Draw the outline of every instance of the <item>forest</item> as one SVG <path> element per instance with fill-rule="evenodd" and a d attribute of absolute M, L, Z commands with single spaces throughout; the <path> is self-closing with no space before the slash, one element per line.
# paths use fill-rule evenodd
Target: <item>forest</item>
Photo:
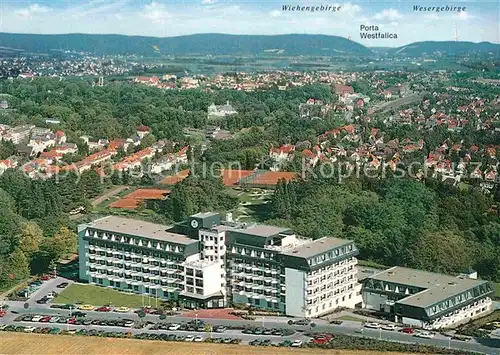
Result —
<path fill-rule="evenodd" d="M 39 78 L 31 81 L 0 82 L 0 92 L 11 95 L 8 102 L 16 111 L 0 116 L 0 123 L 14 125 L 29 123 L 46 128 L 45 118 L 53 118 L 61 121 L 60 125 L 50 127 L 65 131 L 69 141 L 79 143 L 78 156 L 65 156 L 67 162 L 78 160 L 87 153 L 78 138 L 82 135 L 108 139 L 132 137 L 138 124 L 152 127 L 154 138 L 188 143 L 194 146 L 189 158 L 197 164 L 240 162 L 243 169 L 252 169 L 268 155 L 269 149 L 287 143 L 308 142 L 314 144 L 319 134 L 345 124 L 342 114 L 331 112 L 321 120 L 300 119 L 297 107 L 311 97 L 335 103 L 331 88 L 325 85 L 308 85 L 283 91 L 275 90 L 248 92 L 229 90 L 206 92 L 201 90 L 163 91 L 154 88 L 124 83 L 111 83 L 103 87 L 94 87 L 84 79 L 62 80 Z M 385 265 L 402 265 L 436 271 L 454 273 L 472 265 L 482 277 L 500 281 L 500 218 L 488 211 L 500 193 L 487 196 L 473 186 L 461 189 L 446 185 L 430 178 L 421 182 L 393 177 L 383 179 L 349 178 L 341 183 L 336 179 L 306 179 L 288 183 L 280 182 L 262 222 L 293 227 L 299 234 L 309 237 L 331 236 L 355 239 L 361 253 L 360 258 Z M 89 200 L 103 193 L 106 184 L 132 184 L 153 185 L 154 181 L 144 179 L 140 181 L 130 179 L 127 174 L 102 183 L 97 173 L 91 169 L 80 175 L 66 174 L 55 179 L 31 180 L 19 170 L 11 169 L 0 177 L 0 288 L 4 288 L 31 273 L 38 273 L 75 249 L 75 226 L 67 214 L 77 206 L 89 206 Z M 168 200 L 151 207 L 170 221 L 179 221 L 196 212 L 210 210 L 230 210 L 238 206 L 235 198 L 227 194 L 220 180 L 190 177 L 173 188 Z M 390 138 L 425 139 L 424 149 L 411 158 L 424 159 L 429 151 L 445 140 L 483 146 L 496 143 L 495 138 L 467 127 L 459 134 L 440 128 L 427 133 L 412 126 L 387 125 L 380 122 L 360 122 L 361 135 L 365 140 L 375 123 Z M 209 124 L 217 124 L 233 133 L 235 138 L 225 141 L 212 141 L 209 148 L 202 155 L 198 141 L 184 137 L 183 128 L 190 127 L 204 129 Z M 231 120 L 208 122 L 206 109 L 211 103 L 222 104 L 229 100 L 238 112 Z M 0 160 L 15 154 L 15 147 L 8 142 L 0 142 Z M 293 160 L 285 170 L 300 171 L 301 165 Z M 359 82 L 360 90 L 366 89 L 366 82 Z"/>

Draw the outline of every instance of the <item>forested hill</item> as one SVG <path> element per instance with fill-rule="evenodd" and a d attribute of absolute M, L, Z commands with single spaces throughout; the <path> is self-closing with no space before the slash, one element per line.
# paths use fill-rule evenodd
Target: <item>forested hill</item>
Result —
<path fill-rule="evenodd" d="M 492 53 L 496 55 L 500 55 L 500 44 L 496 44 L 488 42 L 477 43 L 460 41 L 444 41 L 442 42 L 428 41 L 416 42 L 398 48 L 394 48 L 388 51 L 388 54 L 408 56 L 419 56 L 429 54 L 441 53 L 450 55 L 470 53 L 468 54 L 477 53 Z"/>
<path fill-rule="evenodd" d="M 286 35 L 239 35 L 217 34 L 199 34 L 165 38 L 118 35 L 73 34 L 49 35 L 0 33 L 0 46 L 15 49 L 20 49 L 30 52 L 47 52 L 57 50 L 68 50 L 101 54 L 131 54 L 150 55 L 155 53 L 154 45 L 164 54 L 181 55 L 197 54 L 204 55 L 256 55 L 260 54 L 301 55 L 323 55 L 332 56 L 353 54 L 358 55 L 368 55 L 372 52 L 365 46 L 342 37 L 322 35 L 290 34 Z"/>

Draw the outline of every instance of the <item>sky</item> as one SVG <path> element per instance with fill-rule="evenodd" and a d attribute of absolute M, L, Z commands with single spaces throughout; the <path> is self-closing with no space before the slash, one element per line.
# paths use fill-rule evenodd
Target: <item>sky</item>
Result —
<path fill-rule="evenodd" d="M 399 46 L 419 41 L 430 40 L 438 41 L 453 40 L 458 33 L 458 40 L 477 42 L 487 41 L 500 44 L 500 2 L 496 0 L 467 1 L 461 0 L 416 0 L 411 2 L 407 0 L 362 0 L 347 2 L 323 0 L 157 0 L 153 1 L 139 0 L 0 0 L 0 32 L 50 34 L 77 33 L 139 35 L 166 37 L 200 33 L 263 34 L 267 35 L 295 33 L 335 35 L 345 37 L 368 46 Z M 396 34 L 398 39 L 361 39 L 360 34 L 360 25 L 379 27 L 379 32 Z M 329 11 L 283 11 L 283 5 L 299 6 L 340 6 L 340 10 L 335 12 Z M 427 12 L 413 11 L 414 5 L 428 7 L 436 6 L 465 7 L 465 12 Z"/>

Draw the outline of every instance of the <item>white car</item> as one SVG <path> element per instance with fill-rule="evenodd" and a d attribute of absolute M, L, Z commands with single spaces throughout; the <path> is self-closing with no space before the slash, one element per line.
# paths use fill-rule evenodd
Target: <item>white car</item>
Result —
<path fill-rule="evenodd" d="M 35 329 L 36 331 L 36 327 L 31 326 L 27 326 L 29 327 L 24 328 L 24 332 L 28 333 L 32 333 Z"/>
<path fill-rule="evenodd" d="M 398 328 L 395 325 L 391 324 L 385 324 L 381 326 L 381 329 L 385 330 L 394 331 Z"/>
<path fill-rule="evenodd" d="M 194 340 L 196 342 L 202 342 L 204 341 L 204 337 L 200 335 L 199 335 L 195 337 Z"/>
<path fill-rule="evenodd" d="M 302 340 L 298 340 L 298 338 L 296 341 L 295 339 L 291 345 L 293 347 L 301 347 L 303 345 L 303 341 Z"/>
<path fill-rule="evenodd" d="M 30 320 L 33 322 L 38 322 L 44 317 L 40 316 L 35 316 Z"/>
<path fill-rule="evenodd" d="M 380 324 L 373 322 L 371 323 L 366 323 L 364 326 L 368 328 L 372 328 L 376 329 L 380 328 Z"/>
<path fill-rule="evenodd" d="M 434 337 L 435 336 L 434 334 L 430 332 L 424 331 L 425 332 L 420 332 L 415 335 L 417 337 L 430 339 Z"/>
<path fill-rule="evenodd" d="M 50 323 L 57 323 L 59 321 L 60 317 L 52 317 L 49 322 Z"/>
<path fill-rule="evenodd" d="M 187 335 L 184 340 L 184 341 L 189 342 L 190 342 L 194 341 L 195 337 L 192 335 Z"/>
<path fill-rule="evenodd" d="M 169 326 L 168 329 L 168 330 L 173 331 L 179 330 L 178 329 L 182 326 L 179 324 L 173 324 Z"/>
<path fill-rule="evenodd" d="M 0 330 L 6 329 L 5 328 L 9 325 L 7 324 L 2 324 L 4 325 L 0 325 Z"/>

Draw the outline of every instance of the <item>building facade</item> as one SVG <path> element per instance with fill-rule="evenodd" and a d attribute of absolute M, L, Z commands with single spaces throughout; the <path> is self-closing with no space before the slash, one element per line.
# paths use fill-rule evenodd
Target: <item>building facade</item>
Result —
<path fill-rule="evenodd" d="M 189 308 L 219 308 L 234 304 L 245 304 L 260 309 L 270 310 L 297 317 L 313 317 L 331 312 L 339 307 L 359 308 L 362 304 L 361 285 L 357 282 L 356 259 L 358 252 L 352 241 L 333 238 L 323 238 L 314 240 L 298 237 L 289 229 L 273 226 L 236 223 L 229 220 L 223 222 L 218 213 L 198 213 L 174 228 L 142 221 L 110 216 L 79 226 L 79 263 L 80 279 L 91 283 L 121 290 L 150 295 L 159 299 L 179 302 Z"/>
<path fill-rule="evenodd" d="M 399 267 L 393 267 L 363 279 L 363 300 L 366 307 L 388 313 L 393 317 L 396 322 L 428 329 L 450 328 L 484 315 L 492 310 L 492 301 L 490 297 L 494 292 L 491 284 L 484 280 L 477 280 L 475 274 L 463 274 L 458 277 Z"/>

